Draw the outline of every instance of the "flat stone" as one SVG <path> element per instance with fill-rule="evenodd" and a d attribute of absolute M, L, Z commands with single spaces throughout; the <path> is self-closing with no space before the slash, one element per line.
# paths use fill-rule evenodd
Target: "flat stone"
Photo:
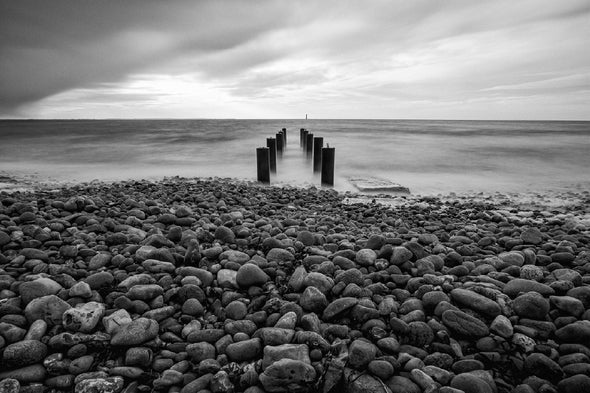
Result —
<path fill-rule="evenodd" d="M 128 324 L 132 322 L 132 319 L 128 311 L 123 309 L 119 309 L 113 313 L 108 316 L 104 317 L 102 322 L 106 332 L 109 334 L 114 334 L 120 327 Z"/>
<path fill-rule="evenodd" d="M 50 326 L 62 324 L 63 316 L 65 311 L 71 308 L 69 304 L 60 298 L 54 295 L 48 295 L 39 298 L 33 299 L 26 307 L 24 312 L 27 319 L 31 324 L 34 320 L 42 319 Z"/>
<path fill-rule="evenodd" d="M 333 319 L 340 314 L 341 314 L 355 306 L 360 301 L 356 298 L 352 297 L 343 297 L 335 300 L 330 303 L 325 309 L 323 313 L 323 320 L 329 321 Z"/>
<path fill-rule="evenodd" d="M 0 380 L 7 378 L 15 379 L 22 384 L 39 382 L 43 382 L 46 378 L 47 372 L 44 366 L 40 364 L 35 364 L 12 370 L 0 372 Z"/>
<path fill-rule="evenodd" d="M 65 311 L 62 319 L 64 328 L 71 331 L 86 333 L 89 333 L 94 330 L 105 313 L 106 309 L 104 304 L 96 302 L 89 302 L 84 304 L 78 304 L 75 308 L 71 308 Z"/>
<path fill-rule="evenodd" d="M 2 356 L 2 364 L 10 368 L 17 368 L 34 364 L 42 361 L 48 353 L 47 346 L 39 341 L 33 340 L 24 340 L 8 345 L 4 350 Z"/>
<path fill-rule="evenodd" d="M 220 260 L 228 260 L 229 262 L 233 262 L 237 263 L 242 264 L 250 260 L 250 256 L 247 254 L 241 251 L 235 250 L 229 250 L 222 252 L 219 257 Z"/>
<path fill-rule="evenodd" d="M 494 393 L 492 389 L 488 383 L 482 379 L 470 373 L 463 373 L 455 376 L 451 381 L 450 386 L 454 388 L 462 390 L 465 393 Z"/>
<path fill-rule="evenodd" d="M 281 263 L 293 261 L 295 259 L 294 255 L 290 252 L 284 249 L 280 248 L 274 248 L 267 252 L 266 259 L 270 262 L 274 262 Z"/>
<path fill-rule="evenodd" d="M 484 322 L 464 312 L 456 310 L 447 310 L 443 312 L 442 317 L 443 323 L 454 332 L 465 336 L 474 337 L 483 337 L 489 334 L 488 328 Z"/>
<path fill-rule="evenodd" d="M 543 236 L 542 232 L 537 228 L 533 227 L 527 229 L 522 232 L 521 231 L 520 237 L 522 241 L 526 244 L 532 244 L 536 245 L 541 243 L 543 239 Z"/>
<path fill-rule="evenodd" d="M 53 280 L 45 277 L 42 277 L 32 281 L 26 281 L 20 284 L 19 289 L 19 293 L 23 302 L 23 304 L 27 305 L 34 299 L 49 295 L 56 295 L 62 288 L 62 286 Z"/>
<path fill-rule="evenodd" d="M 501 309 L 498 303 L 482 295 L 472 291 L 460 288 L 456 288 L 450 292 L 451 298 L 456 302 L 465 307 L 467 307 L 486 316 L 495 317 L 501 313 Z"/>
<path fill-rule="evenodd" d="M 559 381 L 557 385 L 559 392 L 566 393 L 573 393 L 590 392 L 590 376 L 581 374 L 577 374 L 579 375 L 574 375 Z"/>
<path fill-rule="evenodd" d="M 550 303 L 555 307 L 560 310 L 576 317 L 580 317 L 586 310 L 583 304 L 579 299 L 569 296 L 550 296 L 549 299 Z"/>
<path fill-rule="evenodd" d="M 555 335 L 559 340 L 570 343 L 578 343 L 586 345 L 590 342 L 590 321 L 582 320 L 567 325 L 560 328 L 555 331 Z"/>
<path fill-rule="evenodd" d="M 554 361 L 545 355 L 541 353 L 532 353 L 526 357 L 524 363 L 524 367 L 528 372 L 541 378 L 547 379 L 551 381 L 559 381 L 563 376 L 563 371 L 559 365 Z"/>
<path fill-rule="evenodd" d="M 228 345 L 225 352 L 231 361 L 239 362 L 251 360 L 259 356 L 262 351 L 262 346 L 260 338 L 253 338 L 247 340 L 236 342 Z"/>
<path fill-rule="evenodd" d="M 272 364 L 282 359 L 288 359 L 297 360 L 311 365 L 308 346 L 304 344 L 282 344 L 284 345 L 272 346 L 264 346 L 262 365 L 263 370 Z"/>
<path fill-rule="evenodd" d="M 511 280 L 504 286 L 503 291 L 504 293 L 512 298 L 516 297 L 520 293 L 533 292 L 537 292 L 544 296 L 554 295 L 555 291 L 549 286 L 535 281 L 526 280 L 524 279 L 516 278 Z"/>
<path fill-rule="evenodd" d="M 272 393 L 285 392 L 291 392 L 300 393 L 308 391 L 316 377 L 316 371 L 311 365 L 301 361 L 290 359 L 282 359 L 268 366 L 259 377 L 259 379 L 265 391 Z"/>
<path fill-rule="evenodd" d="M 132 286 L 127 292 L 126 296 L 132 300 L 139 300 L 148 301 L 154 298 L 163 294 L 163 289 L 160 285 L 154 284 L 141 284 Z"/>
<path fill-rule="evenodd" d="M 130 346 L 139 345 L 155 338 L 158 336 L 159 328 L 159 324 L 154 320 L 141 317 L 128 324 L 121 326 L 114 335 L 111 340 L 111 345 L 120 346 Z"/>

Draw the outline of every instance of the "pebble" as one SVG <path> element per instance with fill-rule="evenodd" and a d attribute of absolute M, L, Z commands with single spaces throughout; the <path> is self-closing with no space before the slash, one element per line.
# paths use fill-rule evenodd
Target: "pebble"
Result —
<path fill-rule="evenodd" d="M 306 391 L 316 378 L 316 370 L 309 364 L 298 360 L 288 359 L 281 359 L 267 367 L 259 377 L 261 383 L 266 392 L 297 392 Z"/>
<path fill-rule="evenodd" d="M 442 319 L 444 324 L 453 331 L 461 335 L 472 337 L 480 337 L 487 336 L 489 333 L 488 326 L 480 320 L 464 312 L 456 310 L 446 310 L 442 315 Z"/>
<path fill-rule="evenodd" d="M 451 298 L 460 305 L 470 308 L 485 315 L 485 316 L 494 317 L 498 316 L 501 312 L 500 306 L 494 301 L 484 296 L 472 291 L 460 288 L 456 288 L 450 292 Z"/>
<path fill-rule="evenodd" d="M 250 263 L 246 263 L 239 268 L 236 275 L 236 281 L 237 285 L 241 288 L 248 288 L 252 286 L 262 286 L 269 280 L 269 276 L 258 266 L 254 264 Z"/>
<path fill-rule="evenodd" d="M 158 336 L 159 328 L 159 324 L 155 320 L 141 317 L 127 324 L 120 326 L 114 334 L 111 340 L 111 345 L 120 346 L 128 346 L 139 345 L 153 339 Z"/>
<path fill-rule="evenodd" d="M 201 390 L 214 392 L 321 391 L 378 392 L 577 391 L 588 390 L 590 326 L 589 250 L 587 232 L 579 218 L 589 214 L 584 204 L 544 210 L 515 206 L 498 196 L 486 199 L 442 196 L 404 198 L 400 206 L 342 203 L 344 196 L 329 190 L 262 187 L 216 179 L 184 181 L 178 178 L 156 182 L 92 183 L 45 192 L 21 193 L 0 198 L 0 384 L 19 384 L 15 390 L 32 393 L 44 390 L 122 392 L 155 390 L 188 393 Z"/>
<path fill-rule="evenodd" d="M 550 305 L 549 300 L 545 298 L 538 292 L 527 292 L 515 298 L 512 303 L 513 309 L 516 314 L 522 318 L 528 318 L 538 320 L 544 320 L 546 317 L 550 309 Z"/>

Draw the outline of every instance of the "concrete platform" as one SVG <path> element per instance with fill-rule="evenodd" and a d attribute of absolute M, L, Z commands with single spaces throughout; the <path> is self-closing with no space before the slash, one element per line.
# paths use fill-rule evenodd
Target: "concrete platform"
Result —
<path fill-rule="evenodd" d="M 403 186 L 397 183 L 394 183 L 388 180 L 375 177 L 356 177 L 354 178 L 349 178 L 348 181 L 355 187 L 360 191 L 365 192 L 385 192 L 406 193 L 410 193 L 409 188 Z"/>

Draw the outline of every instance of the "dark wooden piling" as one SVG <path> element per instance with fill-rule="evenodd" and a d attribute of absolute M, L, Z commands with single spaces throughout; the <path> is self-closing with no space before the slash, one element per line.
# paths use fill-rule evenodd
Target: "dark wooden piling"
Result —
<path fill-rule="evenodd" d="M 313 153 L 313 142 L 314 136 L 312 133 L 308 133 L 307 135 L 306 146 L 306 155 L 309 160 L 312 157 Z"/>
<path fill-rule="evenodd" d="M 323 141 L 323 137 L 314 137 L 313 140 L 313 171 L 314 173 L 319 172 L 321 172 L 321 169 Z"/>
<path fill-rule="evenodd" d="M 301 128 L 300 131 L 300 147 L 303 147 L 303 137 L 305 129 L 303 128 Z"/>
<path fill-rule="evenodd" d="M 303 151 L 306 152 L 307 138 L 308 133 L 309 135 L 309 131 L 304 129 L 303 133 L 302 144 Z"/>
<path fill-rule="evenodd" d="M 270 172 L 276 174 L 277 169 L 276 165 L 277 161 L 276 159 L 277 153 L 277 148 L 276 139 L 274 138 L 267 138 L 267 147 L 269 148 L 270 162 Z"/>
<path fill-rule="evenodd" d="M 284 147 L 288 146 L 287 145 L 287 130 L 286 128 L 282 128 L 282 132 L 284 136 Z"/>
<path fill-rule="evenodd" d="M 277 154 L 280 158 L 282 156 L 283 150 L 283 138 L 281 133 L 277 133 L 276 136 L 276 144 Z"/>
<path fill-rule="evenodd" d="M 267 147 L 261 147 L 256 149 L 257 163 L 257 178 L 259 182 L 266 183 L 270 183 L 270 149 Z"/>
<path fill-rule="evenodd" d="M 335 153 L 335 148 L 325 147 L 327 148 L 322 148 L 321 181 L 322 185 L 329 186 L 334 186 L 334 175 Z"/>

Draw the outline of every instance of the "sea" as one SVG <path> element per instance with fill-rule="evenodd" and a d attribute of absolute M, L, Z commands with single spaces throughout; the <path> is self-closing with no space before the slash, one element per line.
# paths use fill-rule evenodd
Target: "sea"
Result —
<path fill-rule="evenodd" d="M 350 178 L 377 178 L 408 187 L 412 194 L 429 195 L 456 193 L 484 193 L 578 191 L 590 191 L 590 121 L 459 121 L 437 120 L 310 120 L 303 119 L 265 120 L 205 119 L 139 119 L 135 120 L 0 120 L 0 177 L 12 179 L 33 178 L 40 182 L 71 183 L 94 181 L 157 180 L 166 177 L 216 177 L 256 181 L 256 148 L 266 146 L 266 139 L 274 136 L 285 127 L 287 131 L 287 145 L 282 157 L 278 158 L 276 175 L 271 176 L 271 183 L 283 186 L 320 186 L 320 176 L 313 173 L 313 166 L 300 147 L 300 129 L 304 128 L 314 135 L 324 137 L 324 145 L 335 148 L 335 189 L 341 191 L 356 191 Z"/>

